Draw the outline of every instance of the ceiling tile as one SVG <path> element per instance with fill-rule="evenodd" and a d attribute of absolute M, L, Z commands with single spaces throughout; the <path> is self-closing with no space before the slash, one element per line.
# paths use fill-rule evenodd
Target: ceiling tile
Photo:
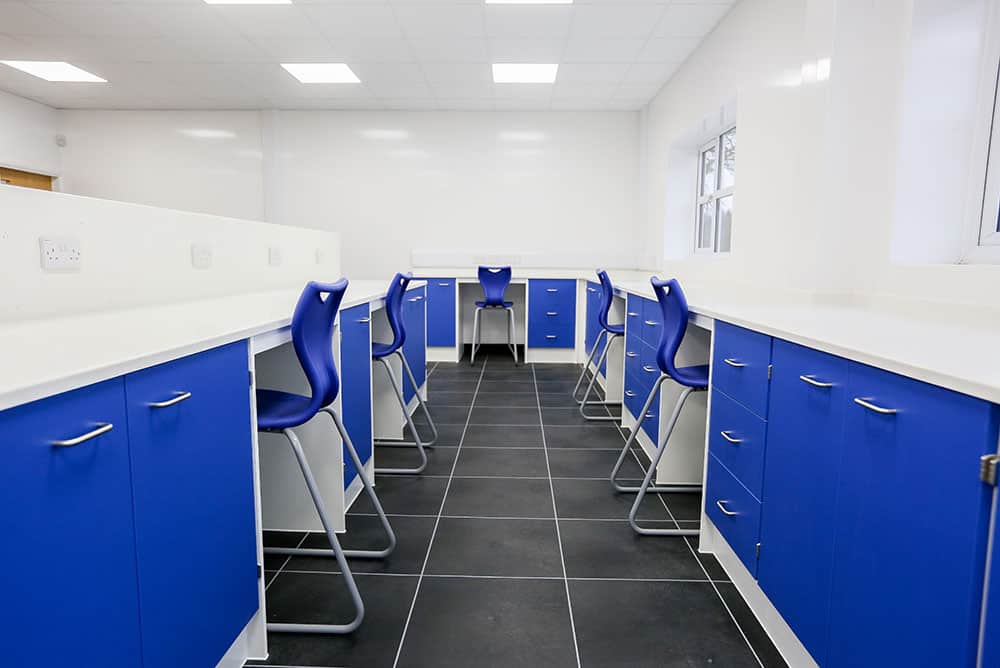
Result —
<path fill-rule="evenodd" d="M 485 9 L 486 32 L 490 37 L 509 38 L 543 37 L 548 38 L 564 38 L 569 31 L 574 9 L 571 5 L 487 5 Z"/>
<path fill-rule="evenodd" d="M 631 65 L 627 73 L 624 78 L 624 83 L 629 84 L 644 84 L 657 83 L 662 85 L 670 78 L 679 66 L 679 63 L 636 63 Z"/>
<path fill-rule="evenodd" d="M 377 63 L 412 62 L 416 60 L 414 53 L 408 41 L 401 37 L 395 38 L 389 38 L 369 37 L 365 38 L 353 37 L 335 37 L 330 40 L 336 54 L 335 60 L 339 62 L 373 62 Z"/>
<path fill-rule="evenodd" d="M 700 40 L 696 38 L 671 38 L 652 38 L 648 40 L 636 60 L 643 63 L 676 63 L 683 62 L 696 47 Z"/>
<path fill-rule="evenodd" d="M 228 23 L 247 36 L 303 36 L 320 37 L 321 33 L 312 21 L 294 4 L 288 5 L 216 5 L 211 7 Z"/>
<path fill-rule="evenodd" d="M 484 63 L 471 64 L 465 63 L 429 63 L 422 66 L 425 78 L 429 83 L 474 82 L 492 83 L 492 74 L 489 66 Z"/>
<path fill-rule="evenodd" d="M 86 36 L 130 36 L 135 37 L 160 35 L 156 25 L 143 18 L 142 14 L 125 5 L 85 4 L 63 3 L 39 3 L 33 7 L 67 27 L 63 34 Z"/>
<path fill-rule="evenodd" d="M 268 57 L 272 62 L 283 63 L 306 62 L 339 62 L 343 59 L 338 59 L 340 52 L 331 39 L 322 38 L 257 37 L 252 40 Z"/>
<path fill-rule="evenodd" d="M 395 7 L 393 11 L 405 35 L 415 38 L 424 38 L 432 36 L 445 36 L 451 38 L 482 37 L 484 33 L 483 5 L 435 4 L 425 5 L 407 5 Z"/>
<path fill-rule="evenodd" d="M 726 4 L 701 4 L 671 4 L 666 10 L 653 34 L 658 37 L 701 37 L 710 32 L 729 10 L 730 6 Z"/>
<path fill-rule="evenodd" d="M 72 27 L 40 11 L 36 8 L 20 2 L 1 1 L 0 6 L 0 17 L 2 17 L 2 30 L 4 34 L 13 35 L 47 35 L 72 34 Z"/>
<path fill-rule="evenodd" d="M 499 63 L 558 63 L 562 62 L 565 49 L 565 40 L 558 38 L 548 39 L 489 39 L 489 61 Z"/>
<path fill-rule="evenodd" d="M 481 63 L 487 62 L 487 50 L 485 41 L 481 39 L 441 37 L 437 38 L 430 38 L 410 39 L 409 43 L 418 61 L 456 63 L 454 62 Z"/>
<path fill-rule="evenodd" d="M 492 99 L 494 94 L 492 81 L 445 81 L 431 82 L 429 86 L 435 97 L 441 98 Z"/>
<path fill-rule="evenodd" d="M 642 41 L 631 39 L 607 39 L 575 38 L 571 37 L 567 43 L 564 57 L 562 62 L 569 63 L 630 63 L 634 61 L 642 48 Z"/>
<path fill-rule="evenodd" d="M 597 99 L 602 100 L 610 98 L 618 88 L 617 84 L 570 84 L 558 82 L 553 91 L 553 100 L 560 99 Z"/>
<path fill-rule="evenodd" d="M 628 72 L 631 66 L 625 63 L 603 64 L 586 64 L 570 63 L 560 65 L 557 77 L 559 84 L 571 84 L 618 83 L 622 81 Z"/>
<path fill-rule="evenodd" d="M 582 5 L 575 8 L 575 14 L 570 35 L 581 37 L 621 38 L 643 38 L 649 36 L 665 9 L 662 5 L 646 5 L 617 4 L 613 5 Z"/>
<path fill-rule="evenodd" d="M 302 5 L 301 9 L 309 18 L 313 20 L 320 31 L 329 36 L 373 37 L 400 37 L 402 33 L 390 6 L 370 3 L 359 5 Z"/>

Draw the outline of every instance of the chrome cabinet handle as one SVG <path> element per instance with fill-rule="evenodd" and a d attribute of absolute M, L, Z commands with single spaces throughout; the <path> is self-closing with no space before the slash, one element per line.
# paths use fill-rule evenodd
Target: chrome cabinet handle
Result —
<path fill-rule="evenodd" d="M 635 393 L 633 391 L 629 390 L 625 390 L 625 395 L 630 397 L 634 397 L 635 395 Z"/>
<path fill-rule="evenodd" d="M 59 447 L 70 447 L 75 446 L 90 440 L 108 432 L 113 429 L 113 423 L 97 423 L 98 427 L 91 431 L 71 439 L 50 441 L 50 445 Z"/>
<path fill-rule="evenodd" d="M 825 382 L 817 380 L 814 376 L 808 375 L 800 375 L 799 377 L 801 381 L 818 388 L 832 388 L 835 384 L 831 382 Z"/>
<path fill-rule="evenodd" d="M 742 368 L 746 366 L 746 364 L 737 361 L 730 358 L 725 358 L 724 361 L 729 366 L 737 368 Z"/>
<path fill-rule="evenodd" d="M 650 374 L 658 370 L 648 365 L 643 365 L 642 369 Z"/>
<path fill-rule="evenodd" d="M 636 312 L 629 312 L 626 314 L 630 317 L 637 317 L 639 314 Z"/>
<path fill-rule="evenodd" d="M 171 399 L 159 402 L 151 402 L 146 405 L 152 408 L 167 408 L 178 404 L 192 397 L 192 392 L 176 392 L 174 397 Z"/>
<path fill-rule="evenodd" d="M 647 418 L 651 418 L 655 417 L 655 413 L 648 412 L 645 416 Z"/>
<path fill-rule="evenodd" d="M 592 293 L 596 293 L 596 289 L 589 287 L 587 287 L 587 291 Z"/>
<path fill-rule="evenodd" d="M 555 335 L 546 335 L 546 338 L 549 339 L 555 339 L 558 337 Z"/>
<path fill-rule="evenodd" d="M 371 317 L 364 317 L 366 318 L 357 319 L 356 322 L 359 323 L 368 323 L 371 321 Z"/>
<path fill-rule="evenodd" d="M 558 289 L 556 288 L 547 288 L 546 291 L 550 293 L 553 293 L 558 292 Z"/>
<path fill-rule="evenodd" d="M 644 321 L 646 325 L 651 326 L 655 326 L 659 324 L 658 322 L 649 320 L 645 320 L 647 321 Z"/>
<path fill-rule="evenodd" d="M 449 287 L 451 284 L 447 282 L 440 282 L 437 284 L 441 287 Z"/>
<path fill-rule="evenodd" d="M 420 300 L 420 297 L 413 297 L 415 298 L 410 298 L 408 301 L 412 303 L 412 302 L 416 302 Z"/>
<path fill-rule="evenodd" d="M 634 358 L 638 356 L 638 353 L 634 352 L 626 352 L 626 356 L 630 358 Z"/>
<path fill-rule="evenodd" d="M 725 505 L 729 501 L 717 500 L 716 504 L 720 511 L 722 511 L 724 515 L 729 516 L 734 516 L 738 515 L 738 512 L 733 511 L 726 509 Z"/>
<path fill-rule="evenodd" d="M 867 409 L 882 415 L 893 415 L 898 413 L 898 409 L 881 407 L 871 402 L 871 398 L 865 398 L 857 397 L 853 399 L 855 403 Z"/>
<path fill-rule="evenodd" d="M 734 438 L 729 430 L 724 430 L 719 433 L 728 442 L 735 445 L 742 443 L 744 439 Z"/>
<path fill-rule="evenodd" d="M 554 316 L 558 315 L 558 312 L 555 312 L 551 311 L 546 313 L 547 316 Z"/>

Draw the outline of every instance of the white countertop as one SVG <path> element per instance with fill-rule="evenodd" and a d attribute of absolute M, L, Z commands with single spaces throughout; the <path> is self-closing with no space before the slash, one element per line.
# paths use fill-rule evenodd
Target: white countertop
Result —
<path fill-rule="evenodd" d="M 0 326 L 0 410 L 118 376 L 144 368 L 264 333 L 289 327 L 300 289 L 252 293 L 219 298 L 89 314 L 82 316 L 25 321 Z M 383 300 L 389 281 L 361 280 L 350 284 L 340 309 Z M 423 282 L 413 281 L 409 287 L 420 287 Z"/>

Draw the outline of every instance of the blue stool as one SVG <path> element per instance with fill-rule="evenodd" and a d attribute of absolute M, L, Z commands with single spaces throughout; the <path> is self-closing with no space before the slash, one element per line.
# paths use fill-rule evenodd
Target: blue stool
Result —
<path fill-rule="evenodd" d="M 413 441 L 391 441 L 381 440 L 375 441 L 376 445 L 399 447 L 416 447 L 422 460 L 419 466 L 412 468 L 376 468 L 374 472 L 385 474 L 420 474 L 427 466 L 427 456 L 424 448 L 433 445 L 438 437 L 438 432 L 403 351 L 406 336 L 405 325 L 402 315 L 402 299 L 413 275 L 397 273 L 392 280 L 388 289 L 385 302 L 386 316 L 394 339 L 389 343 L 372 342 L 372 359 L 379 362 L 384 366 L 401 408 L 406 423 L 414 437 Z M 432 438 L 427 441 L 422 441 L 413 422 L 401 389 L 396 380 L 388 359 L 394 355 L 398 356 L 413 388 L 418 402 L 426 417 L 432 432 Z"/>
<path fill-rule="evenodd" d="M 650 485 L 685 402 L 692 392 L 707 391 L 709 384 L 709 365 L 675 367 L 675 358 L 687 328 L 689 311 L 686 299 L 677 279 L 663 280 L 653 277 L 651 282 L 662 312 L 663 328 L 657 351 L 657 363 L 661 373 L 651 390 L 629 437 L 611 473 L 610 479 L 617 492 L 638 492 L 629 514 L 629 522 L 635 532 L 644 535 L 698 535 L 699 530 L 669 529 L 650 529 L 639 526 L 636 520 L 637 512 L 646 493 L 699 492 L 701 485 L 657 486 Z M 684 388 L 676 403 L 666 430 L 661 438 L 643 481 L 639 487 L 624 486 L 618 483 L 617 478 L 620 468 L 639 432 L 651 405 L 660 387 L 669 377 Z"/>
<path fill-rule="evenodd" d="M 355 616 L 351 622 L 340 625 L 272 623 L 267 624 L 268 631 L 325 634 L 346 634 L 357 629 L 364 617 L 364 605 L 346 558 L 384 558 L 392 552 L 396 544 L 396 538 L 373 487 L 340 416 L 331 406 L 337 397 L 340 384 L 332 349 L 335 319 L 348 284 L 346 278 L 332 284 L 310 282 L 303 291 L 295 308 L 291 326 L 294 349 L 310 385 L 311 397 L 273 390 L 257 389 L 257 430 L 270 433 L 282 433 L 289 441 L 332 549 L 266 548 L 264 553 L 335 557 L 354 604 Z M 343 550 L 327 514 L 319 488 L 300 443 L 292 429 L 309 421 L 319 412 L 327 413 L 332 419 L 387 534 L 388 546 L 381 550 Z"/>
<path fill-rule="evenodd" d="M 578 390 L 603 339 L 605 343 L 604 347 L 596 364 L 596 368 L 600 369 L 608 354 L 611 343 L 615 338 L 624 337 L 625 333 L 625 324 L 609 324 L 608 319 L 609 311 L 613 301 L 614 291 L 613 286 L 605 270 L 598 270 L 597 274 L 602 290 L 600 307 L 598 313 L 598 319 L 601 329 L 591 350 L 572 393 L 573 398 L 579 405 L 580 414 L 587 420 L 596 421 L 620 421 L 619 417 L 607 415 L 587 415 L 585 406 L 599 405 L 603 406 L 620 404 L 622 402 L 606 401 L 588 401 L 597 378 L 597 371 L 593 374 L 582 399 L 577 397 Z"/>
<path fill-rule="evenodd" d="M 473 338 L 470 365 L 474 364 L 475 354 L 480 345 L 481 333 L 480 323 L 482 310 L 504 309 L 508 314 L 508 347 L 512 352 L 515 366 L 518 362 L 516 342 L 515 321 L 513 302 L 504 300 L 504 294 L 511 281 L 512 271 L 510 266 L 500 267 L 492 267 L 480 266 L 478 270 L 479 281 L 484 290 L 485 300 L 476 302 L 476 309 L 474 317 Z"/>

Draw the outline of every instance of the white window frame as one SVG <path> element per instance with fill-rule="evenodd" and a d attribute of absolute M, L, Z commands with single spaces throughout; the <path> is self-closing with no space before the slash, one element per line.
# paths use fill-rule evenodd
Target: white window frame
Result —
<path fill-rule="evenodd" d="M 720 188 L 722 157 L 723 153 L 722 142 L 723 136 L 736 129 L 736 125 L 730 125 L 715 134 L 713 139 L 701 145 L 697 155 L 697 168 L 698 172 L 695 209 L 694 216 L 694 252 L 698 255 L 728 255 L 732 250 L 732 242 L 728 251 L 720 251 L 717 247 L 718 241 L 717 237 L 720 221 L 718 206 L 718 200 L 727 196 L 733 195 L 735 187 L 735 175 L 733 185 L 724 188 Z M 712 192 L 708 194 L 703 194 L 703 186 L 704 172 L 702 158 L 705 152 L 714 147 L 716 151 L 715 185 Z M 713 212 L 713 222 L 711 233 L 710 248 L 703 248 L 699 246 L 701 227 L 701 207 L 706 204 L 711 204 Z M 733 200 L 733 218 L 735 221 L 735 196 Z"/>

